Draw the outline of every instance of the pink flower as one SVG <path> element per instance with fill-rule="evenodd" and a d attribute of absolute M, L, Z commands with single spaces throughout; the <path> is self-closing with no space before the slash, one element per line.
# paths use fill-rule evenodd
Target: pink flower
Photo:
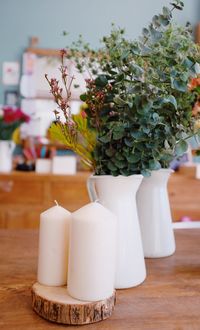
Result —
<path fill-rule="evenodd" d="M 103 91 L 99 91 L 96 93 L 96 97 L 100 100 L 104 100 L 105 94 Z"/>
<path fill-rule="evenodd" d="M 113 117 L 114 116 L 118 115 L 118 113 L 114 111 L 110 111 L 109 116 Z"/>
<path fill-rule="evenodd" d="M 87 116 L 86 112 L 82 110 L 81 113 L 82 118 L 85 119 Z"/>
<path fill-rule="evenodd" d="M 67 107 L 68 109 L 68 103 L 66 99 L 62 99 L 60 103 L 60 107 L 62 110 L 66 110 Z"/>
<path fill-rule="evenodd" d="M 91 79 L 85 79 L 86 84 L 88 88 L 94 88 L 95 86 L 95 81 Z"/>
<path fill-rule="evenodd" d="M 59 91 L 58 81 L 54 78 L 53 77 L 50 81 L 50 84 L 52 92 L 56 93 L 57 92 Z"/>
<path fill-rule="evenodd" d="M 67 55 L 67 53 L 66 49 L 61 49 L 60 52 L 61 57 L 63 57 Z"/>
<path fill-rule="evenodd" d="M 71 120 L 67 122 L 67 125 L 72 128 L 75 127 L 75 123 Z"/>

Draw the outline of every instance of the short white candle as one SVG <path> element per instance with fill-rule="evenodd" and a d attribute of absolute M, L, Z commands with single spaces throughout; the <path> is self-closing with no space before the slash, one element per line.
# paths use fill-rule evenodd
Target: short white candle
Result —
<path fill-rule="evenodd" d="M 88 204 L 72 214 L 71 230 L 70 237 L 69 261 L 68 280 L 68 293 L 74 298 L 87 301 L 97 301 L 107 298 L 112 295 L 114 289 L 116 260 L 116 225 L 117 221 L 115 215 L 97 202 Z"/>
<path fill-rule="evenodd" d="M 47 210 L 40 215 L 39 247 L 38 264 L 38 271 L 37 278 L 39 283 L 44 285 L 53 286 L 59 286 L 67 284 L 68 257 L 69 243 L 69 234 L 71 218 L 71 213 L 62 207 L 57 204 L 57 205 Z"/>

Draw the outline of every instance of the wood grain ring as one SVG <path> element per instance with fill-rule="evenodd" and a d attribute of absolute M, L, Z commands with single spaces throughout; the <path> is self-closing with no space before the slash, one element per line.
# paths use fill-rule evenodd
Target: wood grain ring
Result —
<path fill-rule="evenodd" d="M 36 283 L 32 287 L 32 306 L 34 311 L 39 315 L 45 319 L 54 322 L 64 324 L 77 325 L 81 325 L 93 323 L 101 321 L 106 319 L 112 315 L 116 301 L 116 292 L 114 291 L 112 295 L 106 299 L 100 301 L 92 302 L 87 302 L 78 300 L 73 298 L 67 293 L 67 289 L 65 286 L 59 287 L 54 287 L 46 286 Z"/>

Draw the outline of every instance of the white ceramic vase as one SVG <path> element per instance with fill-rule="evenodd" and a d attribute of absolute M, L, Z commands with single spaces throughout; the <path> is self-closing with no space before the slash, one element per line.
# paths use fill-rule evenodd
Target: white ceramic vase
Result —
<path fill-rule="evenodd" d="M 101 176 L 91 176 L 88 180 L 88 190 L 91 201 L 99 200 L 100 203 L 114 213 L 117 217 L 117 240 L 116 267 L 115 288 L 119 289 L 122 288 L 127 288 L 136 286 L 143 282 L 146 276 L 146 271 L 139 224 L 136 203 L 136 193 L 142 180 L 142 175 L 123 176 L 99 175 Z"/>
<path fill-rule="evenodd" d="M 15 145 L 14 142 L 5 140 L 0 140 L 0 172 L 6 173 L 11 172 L 12 168 L 12 155 L 14 148 Z"/>
<path fill-rule="evenodd" d="M 175 251 L 175 242 L 173 229 L 167 188 L 167 183 L 170 175 L 173 171 L 169 169 L 161 169 L 156 171 L 152 171 L 151 176 L 147 178 L 143 178 L 142 182 L 137 193 L 137 205 L 142 238 L 144 253 L 144 257 L 155 258 L 164 257 L 172 255 Z"/>

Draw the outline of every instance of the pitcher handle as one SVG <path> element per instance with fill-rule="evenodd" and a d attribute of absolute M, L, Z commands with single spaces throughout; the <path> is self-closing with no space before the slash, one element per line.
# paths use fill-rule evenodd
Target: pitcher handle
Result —
<path fill-rule="evenodd" d="M 93 176 L 89 176 L 91 177 L 88 177 L 87 182 L 87 189 L 89 196 L 90 200 L 93 202 L 98 201 L 98 198 L 97 193 L 95 187 L 95 178 Z"/>

